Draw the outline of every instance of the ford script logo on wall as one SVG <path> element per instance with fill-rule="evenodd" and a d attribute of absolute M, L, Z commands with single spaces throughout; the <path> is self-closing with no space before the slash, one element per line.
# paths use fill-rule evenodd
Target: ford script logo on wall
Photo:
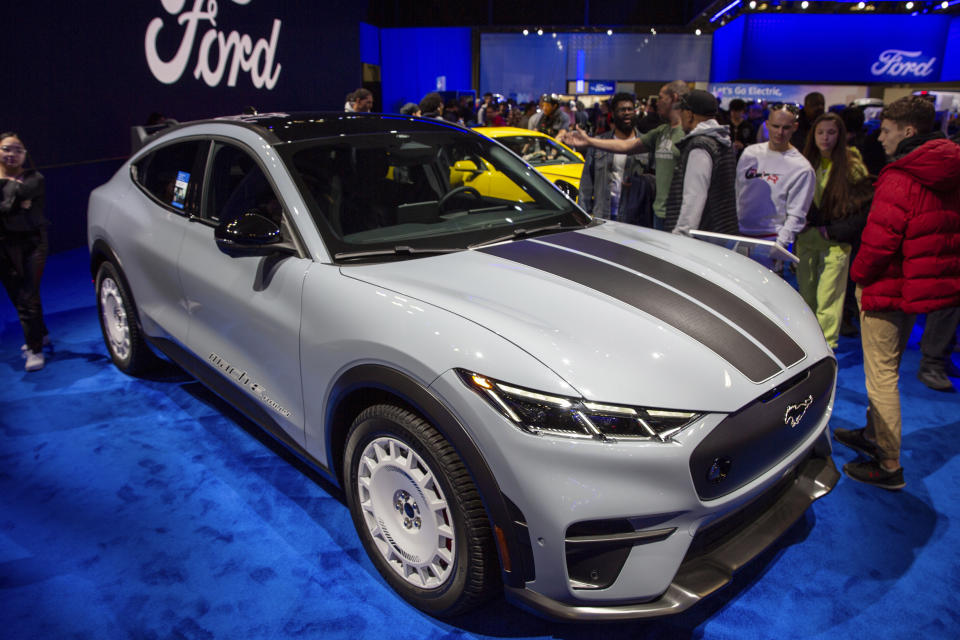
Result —
<path fill-rule="evenodd" d="M 218 8 L 216 0 L 194 0 L 192 9 L 184 11 L 187 0 L 160 0 L 164 10 L 171 16 L 178 16 L 167 23 L 162 17 L 154 17 L 148 25 L 145 36 L 145 51 L 147 63 L 155 78 L 166 85 L 179 81 L 191 60 L 200 23 L 209 21 L 210 27 L 200 39 L 193 74 L 196 79 L 201 79 L 210 87 L 218 86 L 226 74 L 228 87 L 236 86 L 239 71 L 247 72 L 254 87 L 272 90 L 276 84 L 282 67 L 274 61 L 282 21 L 274 18 L 270 39 L 260 38 L 254 42 L 250 35 L 216 29 Z M 164 61 L 157 49 L 157 37 L 163 28 L 177 29 L 178 25 L 183 28 L 180 44 L 172 58 Z M 252 0 L 232 0 L 237 5 L 248 5 Z"/>
<path fill-rule="evenodd" d="M 878 59 L 871 67 L 872 76 L 889 76 L 899 78 L 904 77 L 925 78 L 933 73 L 933 66 L 937 59 L 936 57 L 922 57 L 922 51 L 908 51 L 897 49 L 887 49 L 880 54 Z"/>

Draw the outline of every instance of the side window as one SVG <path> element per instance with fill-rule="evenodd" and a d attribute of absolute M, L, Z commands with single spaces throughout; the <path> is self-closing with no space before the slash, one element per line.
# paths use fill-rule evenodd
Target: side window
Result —
<path fill-rule="evenodd" d="M 134 164 L 134 179 L 160 202 L 175 209 L 191 215 L 197 215 L 199 208 L 199 197 L 203 163 L 209 142 L 201 140 L 195 140 L 162 147 Z"/>
<path fill-rule="evenodd" d="M 271 219 L 279 225 L 282 223 L 282 209 L 280 202 L 263 172 L 252 156 L 240 148 L 217 142 L 214 147 L 209 179 L 207 185 L 207 195 L 203 217 L 216 222 L 235 219 L 244 213 L 255 211 Z"/>

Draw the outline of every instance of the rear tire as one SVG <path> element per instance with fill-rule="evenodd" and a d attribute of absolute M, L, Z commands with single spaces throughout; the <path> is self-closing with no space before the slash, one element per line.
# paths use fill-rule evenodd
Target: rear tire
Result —
<path fill-rule="evenodd" d="M 365 410 L 355 419 L 348 435 L 344 456 L 344 488 L 354 524 L 368 556 L 384 578 L 402 597 L 421 610 L 438 617 L 454 616 L 474 608 L 492 596 L 499 584 L 499 564 L 488 519 L 477 490 L 465 466 L 449 442 L 421 417 L 405 409 L 390 405 L 375 405 Z"/>
<path fill-rule="evenodd" d="M 96 291 L 100 324 L 105 344 L 113 363 L 122 371 L 130 375 L 137 375 L 147 372 L 156 362 L 156 358 L 145 342 L 136 310 L 125 281 L 117 267 L 112 262 L 104 262 L 99 267 L 96 279 Z"/>

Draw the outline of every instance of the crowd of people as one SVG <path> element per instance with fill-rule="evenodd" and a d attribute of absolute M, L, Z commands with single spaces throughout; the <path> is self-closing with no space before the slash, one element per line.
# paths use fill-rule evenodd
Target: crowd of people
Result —
<path fill-rule="evenodd" d="M 681 235 L 700 230 L 762 239 L 770 249 L 752 256 L 783 277 L 783 259 L 796 253 L 797 288 L 818 319 L 827 344 L 835 350 L 844 322 L 844 305 L 859 316 L 868 402 L 864 428 L 852 430 L 835 429 L 835 439 L 868 457 L 844 466 L 844 471 L 854 480 L 893 490 L 905 487 L 900 455 L 899 365 L 917 313 L 926 313 L 918 378 L 932 390 L 955 391 L 949 378 L 960 375 L 951 359 L 960 320 L 960 139 L 949 139 L 935 127 L 935 106 L 923 96 L 908 96 L 886 106 L 880 114 L 880 127 L 873 139 L 862 134 L 863 114 L 855 108 L 827 112 L 820 93 L 807 95 L 803 107 L 782 103 L 766 105 L 763 123 L 750 123 L 758 109 L 735 100 L 724 117 L 714 96 L 680 82 L 663 86 L 659 98 L 661 129 L 642 133 L 635 126 L 636 103 L 631 96 L 618 94 L 611 101 L 615 134 L 591 136 L 577 127 L 559 135 L 564 143 L 587 150 L 583 181 L 590 185 L 579 202 L 597 217 L 631 222 L 648 218 L 624 207 L 636 201 L 624 195 L 642 181 L 636 173 L 651 170 L 656 174 L 652 226 Z M 655 146 L 657 155 L 653 163 L 628 165 L 631 156 Z M 877 164 L 876 144 L 884 158 Z"/>

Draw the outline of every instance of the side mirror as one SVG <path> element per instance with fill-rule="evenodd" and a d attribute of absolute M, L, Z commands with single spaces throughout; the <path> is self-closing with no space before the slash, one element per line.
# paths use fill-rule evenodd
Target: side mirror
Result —
<path fill-rule="evenodd" d="M 244 213 L 236 219 L 222 222 L 217 226 L 214 233 L 218 247 L 228 255 L 237 256 L 268 255 L 276 253 L 278 249 L 289 248 L 282 240 L 282 234 L 279 225 L 256 210 L 252 210 Z"/>
<path fill-rule="evenodd" d="M 473 180 L 482 175 L 483 171 L 478 166 L 476 162 L 472 160 L 461 160 L 454 163 L 453 167 L 453 171 L 470 174 L 469 180 Z"/>

